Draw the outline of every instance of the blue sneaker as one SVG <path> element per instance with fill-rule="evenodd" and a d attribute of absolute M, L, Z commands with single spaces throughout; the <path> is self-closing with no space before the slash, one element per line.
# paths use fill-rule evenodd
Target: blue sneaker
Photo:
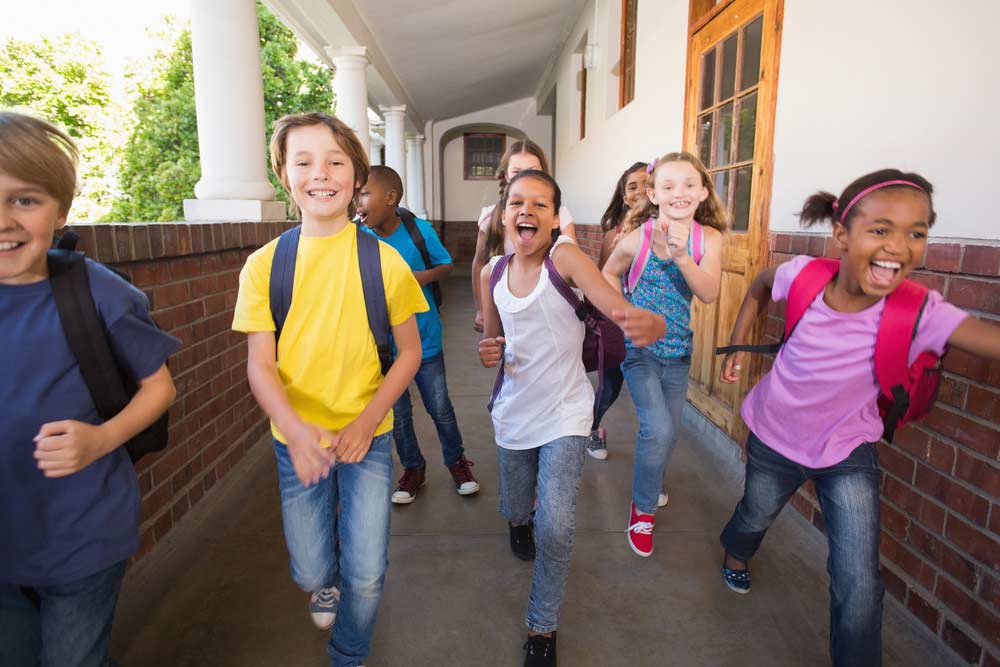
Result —
<path fill-rule="evenodd" d="M 328 587 L 312 593 L 310 601 L 309 608 L 314 625 L 321 630 L 328 630 L 333 626 L 339 605 L 340 597 L 340 591 L 335 587 Z"/>
<path fill-rule="evenodd" d="M 725 559 L 724 561 L 722 571 L 723 580 L 728 587 L 737 594 L 744 595 L 749 594 L 751 587 L 749 569 L 741 570 L 734 570 L 725 566 Z"/>

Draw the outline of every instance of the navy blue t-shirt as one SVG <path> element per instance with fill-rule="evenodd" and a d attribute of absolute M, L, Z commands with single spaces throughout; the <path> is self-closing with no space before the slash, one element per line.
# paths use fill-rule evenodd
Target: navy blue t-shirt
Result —
<path fill-rule="evenodd" d="M 0 285 L 0 422 L 4 426 L 0 441 L 0 582 L 33 586 L 64 584 L 93 574 L 129 557 L 138 547 L 139 492 L 136 474 L 123 446 L 76 473 L 62 478 L 46 478 L 35 463 L 33 438 L 46 422 L 71 419 L 94 424 L 101 423 L 75 358 L 66 341 L 49 281 L 22 285 Z M 145 295 L 102 265 L 86 261 L 93 298 L 106 325 L 114 354 L 139 380 L 153 374 L 180 346 L 179 340 L 159 330 L 151 320 Z"/>

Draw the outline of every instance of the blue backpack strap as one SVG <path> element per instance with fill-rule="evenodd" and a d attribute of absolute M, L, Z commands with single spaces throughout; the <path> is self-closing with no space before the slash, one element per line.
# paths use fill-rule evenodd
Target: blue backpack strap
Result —
<path fill-rule="evenodd" d="M 301 224 L 280 234 L 272 260 L 269 283 L 270 307 L 275 326 L 275 341 L 276 345 L 291 306 L 297 251 L 301 230 Z"/>
<path fill-rule="evenodd" d="M 358 229 L 356 234 L 359 264 L 368 322 L 375 341 L 382 373 L 386 376 L 393 362 L 391 330 L 381 267 L 379 241 L 373 236 Z"/>

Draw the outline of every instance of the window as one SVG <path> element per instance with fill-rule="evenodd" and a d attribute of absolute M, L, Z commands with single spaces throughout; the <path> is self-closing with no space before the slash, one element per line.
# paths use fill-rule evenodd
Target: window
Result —
<path fill-rule="evenodd" d="M 464 180 L 495 180 L 496 172 L 506 148 L 506 138 L 505 134 L 483 133 L 465 133 L 464 138 Z"/>
<path fill-rule="evenodd" d="M 692 32 L 705 25 L 715 16 L 727 7 L 734 0 L 690 0 L 689 17 L 689 25 Z"/>
<path fill-rule="evenodd" d="M 622 0 L 621 44 L 620 49 L 619 109 L 630 103 L 635 97 L 636 34 L 637 28 L 637 0 Z"/>

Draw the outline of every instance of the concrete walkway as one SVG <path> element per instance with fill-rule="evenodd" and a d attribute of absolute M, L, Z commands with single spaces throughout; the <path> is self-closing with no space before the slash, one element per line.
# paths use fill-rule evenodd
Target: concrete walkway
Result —
<path fill-rule="evenodd" d="M 754 591 L 744 598 L 731 593 L 720 580 L 718 534 L 741 494 L 741 468 L 735 456 L 682 436 L 666 480 L 671 504 L 658 514 L 654 555 L 644 560 L 630 552 L 625 536 L 636 420 L 627 390 L 606 417 L 611 455 L 605 463 L 587 459 L 578 507 L 573 563 L 561 619 L 558 650 L 563 667 L 828 665 L 828 604 L 825 539 L 789 507 L 780 515 L 753 564 Z M 467 276 L 448 282 L 444 313 L 449 384 L 468 454 L 483 490 L 475 497 L 459 498 L 442 463 L 432 424 L 416 400 L 415 414 L 421 445 L 429 464 L 427 484 L 413 505 L 393 508 L 389 569 L 368 667 L 520 666 L 526 629 L 523 622 L 532 568 L 509 554 L 506 524 L 497 511 L 497 455 L 485 406 L 495 373 L 479 367 Z M 112 646 L 123 667 L 326 666 L 326 635 L 312 626 L 306 608 L 308 598 L 290 579 L 281 523 L 274 462 L 269 443 L 262 443 L 126 578 Z M 887 597 L 884 628 L 887 666 L 954 665 L 954 659 Z"/>

